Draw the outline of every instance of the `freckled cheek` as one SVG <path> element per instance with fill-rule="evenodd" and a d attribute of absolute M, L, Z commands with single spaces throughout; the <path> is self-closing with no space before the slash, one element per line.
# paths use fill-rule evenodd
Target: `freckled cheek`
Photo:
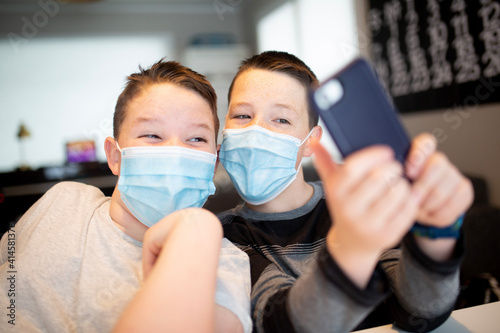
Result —
<path fill-rule="evenodd" d="M 229 120 L 226 120 L 224 128 L 227 129 L 235 128 L 237 127 L 235 121 L 231 119 L 227 119 Z"/>
<path fill-rule="evenodd" d="M 229 116 L 226 119 L 226 125 L 235 125 L 233 124 L 237 123 L 237 121 L 238 119 L 233 118 Z"/>
<path fill-rule="evenodd" d="M 297 158 L 295 166 L 296 171 L 299 166 L 303 158 L 303 154 L 305 149 L 305 147 L 301 146 L 299 149 L 299 150 L 297 154 Z"/>

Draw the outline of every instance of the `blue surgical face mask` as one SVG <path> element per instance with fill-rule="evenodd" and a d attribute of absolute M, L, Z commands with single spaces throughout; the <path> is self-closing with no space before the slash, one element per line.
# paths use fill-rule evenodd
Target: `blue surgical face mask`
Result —
<path fill-rule="evenodd" d="M 118 187 L 122 201 L 134 216 L 149 228 L 167 215 L 177 210 L 190 207 L 202 207 L 209 195 L 215 194 L 215 187 L 213 180 L 217 155 L 197 150 L 174 146 L 143 146 L 141 147 L 129 147 L 121 149 L 121 166 Z"/>
<path fill-rule="evenodd" d="M 228 173 L 240 196 L 247 202 L 254 205 L 259 205 L 269 202 L 281 193 L 295 180 L 301 164 L 295 169 L 298 151 L 301 145 L 305 142 L 312 132 L 302 141 L 292 136 L 276 133 L 255 125 L 240 129 L 223 129 L 223 139 L 219 154 L 219 159 Z"/>

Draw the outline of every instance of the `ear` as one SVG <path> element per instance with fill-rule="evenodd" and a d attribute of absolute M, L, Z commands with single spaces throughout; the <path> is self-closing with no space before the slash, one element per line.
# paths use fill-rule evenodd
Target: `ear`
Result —
<path fill-rule="evenodd" d="M 114 175 L 119 175 L 121 163 L 121 153 L 117 148 L 115 139 L 108 136 L 105 140 L 104 146 L 107 159 L 108 165 L 110 169 Z"/>
<path fill-rule="evenodd" d="M 318 141 L 321 139 L 322 135 L 322 127 L 319 125 L 315 125 L 317 126 L 313 127 L 312 132 L 307 141 L 305 144 L 305 149 L 303 155 L 303 157 L 310 157 L 313 153 L 313 151 L 309 148 L 310 140 L 313 138 L 317 140 Z"/>

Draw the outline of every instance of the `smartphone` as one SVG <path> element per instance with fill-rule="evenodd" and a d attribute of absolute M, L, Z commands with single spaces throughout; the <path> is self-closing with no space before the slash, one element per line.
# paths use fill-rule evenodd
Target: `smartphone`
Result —
<path fill-rule="evenodd" d="M 379 144 L 388 145 L 394 150 L 396 158 L 404 165 L 405 160 L 409 150 L 411 142 L 398 117 L 398 112 L 393 103 L 391 98 L 385 90 L 370 64 L 364 58 L 357 58 L 324 82 L 310 93 L 311 106 L 319 115 L 332 137 L 342 156 L 345 157 L 356 151 L 369 146 Z"/>

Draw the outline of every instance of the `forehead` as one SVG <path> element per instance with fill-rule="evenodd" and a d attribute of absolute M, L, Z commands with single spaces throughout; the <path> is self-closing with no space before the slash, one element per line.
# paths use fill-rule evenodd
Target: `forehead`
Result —
<path fill-rule="evenodd" d="M 234 83 L 231 95 L 231 103 L 234 98 L 239 98 L 255 96 L 255 97 L 264 98 L 267 100 L 284 100 L 301 104 L 306 102 L 306 89 L 298 80 L 287 74 L 280 72 L 257 69 L 249 69 L 238 76 Z"/>
<path fill-rule="evenodd" d="M 308 106 L 307 97 L 307 90 L 298 80 L 287 74 L 280 72 L 257 69 L 249 69 L 238 76 L 234 83 L 230 101 L 230 106 L 236 106 L 240 104 L 248 104 L 264 108 L 268 107 L 285 106 L 295 111 L 302 116 L 307 117 L 307 110 Z"/>
<path fill-rule="evenodd" d="M 141 119 L 158 119 L 175 121 L 179 126 L 184 124 L 205 122 L 212 131 L 215 131 L 214 126 L 214 122 L 212 110 L 208 102 L 198 93 L 184 87 L 168 83 L 149 85 L 142 89 L 141 93 L 131 100 L 127 108 L 127 112 L 125 122 L 133 123 Z"/>

